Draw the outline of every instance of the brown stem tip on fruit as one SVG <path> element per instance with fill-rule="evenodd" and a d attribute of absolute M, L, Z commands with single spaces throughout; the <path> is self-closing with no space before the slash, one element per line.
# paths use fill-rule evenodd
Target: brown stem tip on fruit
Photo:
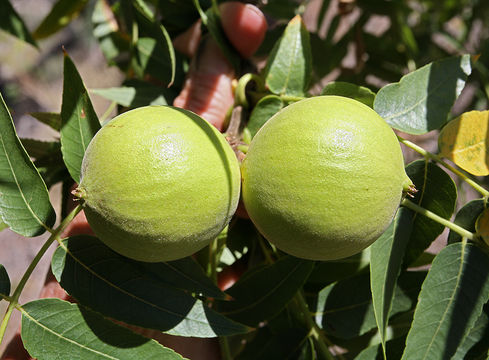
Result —
<path fill-rule="evenodd" d="M 418 192 L 414 184 L 410 184 L 403 192 L 404 197 L 405 196 L 410 196 L 408 197 L 414 198 L 416 193 Z"/>
<path fill-rule="evenodd" d="M 79 201 L 84 199 L 86 195 L 85 189 L 78 187 L 71 192 L 71 193 L 74 197 L 73 201 Z"/>

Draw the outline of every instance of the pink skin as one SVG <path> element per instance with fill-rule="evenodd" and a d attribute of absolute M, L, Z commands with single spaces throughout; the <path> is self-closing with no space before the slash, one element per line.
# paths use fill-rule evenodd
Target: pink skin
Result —
<path fill-rule="evenodd" d="M 201 116 L 221 131 L 223 130 L 225 117 L 228 110 L 233 104 L 234 98 L 232 82 L 236 75 L 233 68 L 222 53 L 215 41 L 209 38 L 203 45 L 199 53 L 194 57 L 188 77 L 180 94 L 174 101 L 173 105 L 193 111 Z M 227 2 L 220 5 L 221 18 L 224 31 L 238 53 L 247 59 L 255 52 L 263 41 L 267 28 L 267 24 L 264 16 L 259 9 L 252 5 L 235 2 Z M 174 40 L 175 48 L 185 54 L 192 55 L 196 54 L 198 42 L 194 41 L 196 37 L 200 37 L 200 22 Z"/>
<path fill-rule="evenodd" d="M 197 59 L 193 61 L 192 68 L 181 93 L 175 100 L 173 105 L 188 109 L 197 113 L 221 130 L 227 110 L 233 103 L 232 81 L 235 77 L 234 70 L 213 40 L 209 39 L 203 44 L 203 48 Z M 236 2 L 226 2 L 220 6 L 224 30 L 230 41 L 241 55 L 246 58 L 251 56 L 259 47 L 264 37 L 267 27 L 263 14 L 256 7 Z M 217 339 L 186 338 L 167 335 L 160 332 L 131 326 L 132 329 L 147 337 L 153 338 L 164 345 L 172 348 L 189 359 L 210 360 L 216 360 L 220 358 L 220 353 Z M 185 33 L 174 39 L 176 49 L 191 57 L 195 55 L 200 39 L 200 23 L 198 22 Z M 23 347 L 19 331 L 11 341 L 0 360 L 31 360 L 30 356 Z M 40 298 L 54 297 L 69 301 L 74 301 L 61 287 L 50 271 L 47 275 L 44 287 L 41 292 Z M 63 233 L 65 237 L 82 234 L 94 235 L 82 211 Z"/>

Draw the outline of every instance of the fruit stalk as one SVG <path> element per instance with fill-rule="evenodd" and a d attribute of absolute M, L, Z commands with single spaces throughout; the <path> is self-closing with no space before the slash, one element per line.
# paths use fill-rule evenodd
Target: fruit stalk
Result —
<path fill-rule="evenodd" d="M 441 165 L 458 176 L 475 190 L 485 197 L 489 197 L 489 192 L 478 184 L 478 183 L 471 179 L 460 171 L 446 162 L 440 157 L 437 155 L 432 153 L 413 143 L 408 140 L 404 139 L 397 134 L 399 141 L 408 147 L 422 155 L 427 158 L 439 163 Z"/>
<path fill-rule="evenodd" d="M 34 258 L 21 279 L 10 299 L 10 302 L 0 326 L 0 344 L 2 343 L 5 332 L 11 316 L 14 309 L 17 307 L 19 298 L 25 286 L 27 281 L 43 256 L 54 241 L 58 239 L 62 232 L 78 213 L 82 210 L 82 206 L 78 205 L 61 223 L 55 230 L 51 230 L 51 236 L 46 241 Z"/>
<path fill-rule="evenodd" d="M 440 216 L 430 211 L 407 199 L 403 199 L 400 205 L 404 206 L 445 226 L 459 234 L 463 237 L 469 240 L 475 240 L 475 234 Z"/>

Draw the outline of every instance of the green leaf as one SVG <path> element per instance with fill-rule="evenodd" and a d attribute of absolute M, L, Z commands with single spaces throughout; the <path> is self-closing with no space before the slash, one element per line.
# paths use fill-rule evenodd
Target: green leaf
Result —
<path fill-rule="evenodd" d="M 161 22 L 168 30 L 173 35 L 184 31 L 194 24 L 199 18 L 199 14 L 194 4 L 193 0 L 160 0 L 158 4 L 162 18 Z M 205 9 L 211 5 L 211 2 L 207 0 L 199 0 L 201 7 Z"/>
<path fill-rule="evenodd" d="M 247 127 L 250 132 L 253 138 L 260 128 L 276 113 L 284 107 L 284 103 L 278 96 L 274 95 L 268 95 L 259 100 L 251 112 Z"/>
<path fill-rule="evenodd" d="M 290 21 L 281 38 L 275 45 L 269 58 L 264 72 L 264 76 L 267 87 L 275 94 L 280 95 L 303 96 L 308 88 L 311 77 L 312 59 L 309 34 L 302 21 L 301 17 L 297 15 Z"/>
<path fill-rule="evenodd" d="M 394 220 L 389 227 L 371 246 L 371 257 L 370 264 L 372 301 L 377 325 L 381 339 L 382 346 L 385 348 L 386 336 L 386 332 L 388 320 L 398 276 L 400 272 L 405 250 L 408 242 L 410 238 L 413 222 L 412 222 L 414 214 L 409 210 L 401 207 L 398 211 Z"/>
<path fill-rule="evenodd" d="M 489 347 L 489 315 L 487 314 L 487 304 L 485 308 L 486 311 L 482 311 L 481 315 L 476 322 L 461 344 L 458 347 L 456 353 L 452 357 L 452 359 L 487 359 Z"/>
<path fill-rule="evenodd" d="M 49 189 L 54 185 L 60 182 L 68 181 L 72 186 L 73 182 L 68 172 L 64 166 L 57 166 L 53 165 L 48 167 L 39 168 L 40 173 L 48 188 Z M 62 161 L 61 158 L 60 156 L 60 161 Z"/>
<path fill-rule="evenodd" d="M 53 6 L 49 14 L 44 19 L 34 32 L 33 37 L 39 40 L 47 37 L 57 32 L 69 24 L 72 20 L 78 16 L 88 2 L 88 0 L 80 0 L 76 1 L 70 0 L 58 0 Z"/>
<path fill-rule="evenodd" d="M 273 18 L 284 19 L 290 19 L 296 14 L 300 12 L 300 2 L 293 0 L 269 0 L 264 3 L 265 4 L 261 10 L 265 13 L 269 15 Z"/>
<path fill-rule="evenodd" d="M 43 123 L 49 126 L 53 129 L 60 132 L 62 123 L 61 119 L 61 115 L 59 113 L 47 112 L 32 112 L 34 113 L 30 113 L 30 115 L 38 120 Z"/>
<path fill-rule="evenodd" d="M 57 299 L 42 299 L 27 303 L 21 308 L 22 314 L 22 340 L 25 347 L 31 356 L 41 360 L 70 359 L 155 359 L 182 360 L 183 358 L 172 350 L 164 347 L 154 340 L 146 338 L 108 320 L 101 315 L 91 311 L 77 304 L 73 304 Z"/>
<path fill-rule="evenodd" d="M 405 336 L 401 336 L 393 339 L 386 342 L 386 358 L 390 360 L 400 359 L 402 355 L 402 351 L 404 347 L 405 340 Z M 377 345 L 373 346 L 370 346 L 361 351 L 353 360 L 384 360 L 383 350 L 381 345 Z"/>
<path fill-rule="evenodd" d="M 223 299 L 225 295 L 212 281 L 210 278 L 206 276 L 201 266 L 194 260 L 190 257 L 185 258 L 169 262 L 152 263 L 140 262 L 134 262 L 134 265 L 138 267 L 145 275 L 149 275 L 173 287 L 192 293 L 203 296 Z"/>
<path fill-rule="evenodd" d="M 375 99 L 374 109 L 394 128 L 410 134 L 422 134 L 440 128 L 447 122 L 449 113 L 455 101 L 465 85 L 466 80 L 471 71 L 470 55 L 464 55 L 436 61 L 402 77 L 399 83 L 389 84 L 380 89 Z"/>
<path fill-rule="evenodd" d="M 470 201 L 466 204 L 459 210 L 454 219 L 454 223 L 471 232 L 475 233 L 476 229 L 475 227 L 477 219 L 482 212 L 485 208 L 484 201 L 483 199 L 478 199 Z M 450 244 L 461 241 L 462 239 L 461 235 L 451 230 L 448 235 L 447 243 Z"/>
<path fill-rule="evenodd" d="M 207 307 L 203 303 L 186 292 L 169 285 L 175 278 L 163 281 L 134 261 L 117 254 L 94 237 L 86 236 L 75 236 L 63 242 L 55 252 L 52 262 L 52 272 L 63 288 L 81 303 L 96 311 L 125 322 L 142 327 L 156 329 L 176 335 L 198 337 L 212 337 L 246 332 L 247 328 L 228 319 Z"/>
<path fill-rule="evenodd" d="M 148 17 L 146 13 L 135 3 L 133 3 L 137 22 L 139 26 L 140 36 L 136 44 L 137 58 L 136 70 L 141 78 L 147 73 L 160 80 L 169 87 L 173 82 L 175 78 L 176 68 L 176 60 L 173 45 L 169 35 L 163 25 L 157 21 Z"/>
<path fill-rule="evenodd" d="M 318 325 L 327 333 L 340 338 L 347 339 L 351 339 L 364 334 L 376 327 L 376 321 L 374 313 L 370 288 L 370 277 L 368 273 L 362 273 L 353 277 L 342 280 L 332 284 L 320 291 L 317 298 L 310 308 L 315 310 L 313 314 Z M 392 316 L 410 309 L 416 301 L 417 294 L 425 275 L 421 272 L 417 273 L 406 273 L 403 277 L 399 279 L 394 294 L 390 315 Z M 311 299 L 308 303 L 312 303 Z"/>
<path fill-rule="evenodd" d="M 207 21 L 207 27 L 212 37 L 216 42 L 226 58 L 237 72 L 241 71 L 240 70 L 241 60 L 237 52 L 234 48 L 229 41 L 222 28 L 220 16 L 216 13 L 212 7 L 206 11 Z"/>
<path fill-rule="evenodd" d="M 486 254 L 474 245 L 462 242 L 449 245 L 437 255 L 422 287 L 412 326 L 407 338 L 403 359 L 448 359 L 452 357 L 474 326 L 482 311 L 482 307 L 489 297 L 489 260 Z"/>
<path fill-rule="evenodd" d="M 128 59 L 130 56 L 130 37 L 120 29 L 116 19 L 117 15 L 109 5 L 107 0 L 97 0 L 92 14 L 93 34 L 97 39 L 100 45 L 100 49 L 110 64 L 115 64 L 120 67 L 122 71 L 127 71 Z M 113 6 L 117 8 L 117 3 Z"/>
<path fill-rule="evenodd" d="M 141 13 L 142 14 L 149 19 L 154 19 L 155 15 L 145 2 L 144 0 L 133 0 L 133 5 L 138 8 L 138 9 Z"/>
<path fill-rule="evenodd" d="M 56 215 L 50 201 L 46 186 L 37 170 L 22 145 L 16 133 L 12 119 L 2 96 L 0 94 L 0 210 L 1 220 L 14 231 L 24 236 L 31 237 L 40 235 L 53 226 L 55 221 Z"/>
<path fill-rule="evenodd" d="M 410 263 L 410 265 L 409 266 L 414 268 L 428 265 L 432 265 L 431 264 L 434 259 L 436 255 L 437 254 L 433 254 L 426 251 L 424 251 L 414 262 Z"/>
<path fill-rule="evenodd" d="M 2 295 L 9 296 L 11 288 L 10 279 L 6 270 L 4 266 L 0 264 L 0 295 Z"/>
<path fill-rule="evenodd" d="M 235 320 L 251 326 L 255 326 L 262 321 L 270 318 L 279 313 L 292 298 L 304 283 L 312 270 L 314 262 L 295 258 L 291 256 L 285 256 L 272 265 L 265 266 L 249 274 L 245 274 L 226 292 L 233 297 L 233 301 L 221 302 L 218 303 L 219 310 L 225 315 Z"/>
<path fill-rule="evenodd" d="M 418 191 L 412 201 L 425 208 L 444 218 L 449 219 L 453 213 L 455 208 L 457 196 L 457 189 L 451 177 L 437 165 L 421 160 L 410 163 L 406 168 L 406 172 L 415 185 Z M 405 254 L 404 265 L 408 266 L 420 256 L 423 252 L 444 230 L 444 226 L 419 214 L 415 214 L 413 218 L 413 225 L 410 240 Z"/>
<path fill-rule="evenodd" d="M 8 225 L 6 224 L 2 221 L 0 221 L 0 231 L 4 230 L 4 229 L 8 228 Z"/>
<path fill-rule="evenodd" d="M 30 157 L 37 159 L 47 156 L 49 156 L 60 151 L 60 141 L 44 141 L 35 139 L 25 138 L 21 138 L 21 142 Z"/>
<path fill-rule="evenodd" d="M 146 74 L 150 74 L 167 84 L 171 84 L 174 75 L 169 68 L 173 66 L 169 55 L 165 50 L 161 48 L 157 40 L 150 37 L 143 37 L 138 39 L 136 46 L 138 59 L 138 63 L 141 69 L 139 76 L 142 77 Z"/>
<path fill-rule="evenodd" d="M 334 43 L 321 38 L 317 33 L 311 33 L 310 37 L 312 57 L 312 65 L 315 78 L 323 78 L 334 70 L 346 55 L 348 51 L 348 47 L 353 38 L 353 32 L 354 26 L 352 26 L 350 31 L 340 40 Z M 342 16 L 338 14 L 335 18 L 339 21 Z"/>
<path fill-rule="evenodd" d="M 63 159 L 70 174 L 75 182 L 79 183 L 80 179 L 81 165 L 85 151 L 92 138 L 100 128 L 100 124 L 82 80 L 74 64 L 68 55 L 65 52 L 64 59 L 64 69 L 63 92 L 61 115 L 62 122 L 61 135 L 61 147 Z"/>
<path fill-rule="evenodd" d="M 21 139 L 22 143 L 30 156 L 36 159 L 34 163 L 41 175 L 48 189 L 56 183 L 70 178 L 70 176 L 65 166 L 64 167 L 61 151 L 61 146 L 59 141 L 42 141 L 34 139 Z"/>
<path fill-rule="evenodd" d="M 32 37 L 30 33 L 22 19 L 15 10 L 12 6 L 9 0 L 0 1 L 0 29 L 36 47 L 38 46 L 35 41 Z"/>
<path fill-rule="evenodd" d="M 322 91 L 320 95 L 335 95 L 342 96 L 354 99 L 361 102 L 370 107 L 373 108 L 373 105 L 375 97 L 375 93 L 369 89 L 365 87 L 345 82 L 338 81 L 336 82 L 332 82 L 326 85 Z"/>
<path fill-rule="evenodd" d="M 361 252 L 349 257 L 341 259 L 329 261 L 318 261 L 308 279 L 306 286 L 311 286 L 315 287 L 322 284 L 321 288 L 330 283 L 344 279 L 368 269 L 370 262 L 371 250 L 370 252 L 371 247 L 369 247 Z"/>
<path fill-rule="evenodd" d="M 271 332 L 267 327 L 259 329 L 254 337 L 251 341 L 247 342 L 245 347 L 241 353 L 237 356 L 236 360 L 277 360 L 298 359 L 298 350 L 307 339 L 307 333 L 305 329 L 293 328 L 284 328 L 278 333 Z"/>
<path fill-rule="evenodd" d="M 89 92 L 103 97 L 109 100 L 114 101 L 120 105 L 131 108 L 133 108 L 150 105 L 167 105 L 172 103 L 176 95 L 174 90 L 168 89 L 161 86 L 157 86 L 138 80 L 131 80 L 126 82 L 124 86 L 102 89 L 93 89 Z"/>

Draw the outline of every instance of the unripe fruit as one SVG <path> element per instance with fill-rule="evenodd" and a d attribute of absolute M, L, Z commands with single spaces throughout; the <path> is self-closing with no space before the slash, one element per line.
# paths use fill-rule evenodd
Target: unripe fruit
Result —
<path fill-rule="evenodd" d="M 204 247 L 221 232 L 235 212 L 239 200 L 240 182 L 239 164 L 233 151 L 220 132 L 196 114 L 182 109 L 166 106 L 148 106 L 129 111 L 116 117 L 108 123 L 94 136 L 84 155 L 80 185 L 76 192 L 84 201 L 86 217 L 97 236 L 107 245 L 121 254 L 137 260 L 151 262 L 175 260 L 190 255 Z"/>
<path fill-rule="evenodd" d="M 403 193 L 413 184 L 405 173 L 402 152 L 395 134 L 385 121 L 371 108 L 352 99 L 335 96 L 320 96 L 303 100 L 288 106 L 275 115 L 261 128 L 252 141 L 242 165 L 242 188 L 244 204 L 251 219 L 262 234 L 282 251 L 301 258 L 316 260 L 332 260 L 350 256 L 363 250 L 379 237 L 391 222 L 400 202 Z"/>

